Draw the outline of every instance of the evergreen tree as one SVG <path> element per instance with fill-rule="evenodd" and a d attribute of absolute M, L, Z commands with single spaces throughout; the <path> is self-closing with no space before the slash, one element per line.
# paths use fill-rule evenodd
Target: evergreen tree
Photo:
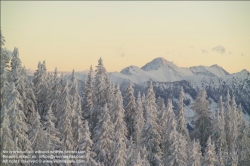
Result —
<path fill-rule="evenodd" d="M 187 129 L 187 123 L 185 117 L 185 112 L 183 100 L 184 100 L 184 91 L 182 86 L 181 89 L 179 97 L 178 111 L 177 118 L 177 131 L 183 135 L 187 141 L 190 141 L 189 133 Z"/>
<path fill-rule="evenodd" d="M 241 128 L 239 131 L 239 133 L 241 133 L 238 138 L 237 142 L 238 142 L 239 161 L 241 163 L 249 163 L 250 161 L 250 129 L 246 122 L 244 120 Z"/>
<path fill-rule="evenodd" d="M 111 165 L 125 165 L 126 163 L 127 158 L 126 149 L 126 145 L 128 141 L 126 137 L 127 135 L 127 131 L 126 124 L 124 120 L 125 115 L 124 114 L 123 104 L 122 101 L 122 96 L 119 87 L 119 85 L 117 85 L 115 91 L 115 100 L 113 104 L 112 114 L 114 118 L 114 136 L 115 146 L 113 155 L 113 159 Z"/>
<path fill-rule="evenodd" d="M 209 101 L 205 99 L 207 98 L 206 92 L 207 91 L 204 90 L 200 91 L 192 107 L 195 112 L 195 120 L 196 118 L 194 129 L 192 135 L 193 138 L 195 139 L 199 139 L 202 148 L 202 152 L 204 155 L 204 152 L 208 138 L 211 133 L 212 120 L 211 116 L 211 112 L 209 109 Z"/>
<path fill-rule="evenodd" d="M 148 159 L 151 165 L 156 166 L 162 165 L 161 164 L 161 160 L 160 160 L 162 153 L 159 145 L 160 145 L 161 140 L 159 131 L 159 127 L 157 123 L 156 124 L 157 118 L 157 113 L 155 99 L 155 95 L 153 89 L 152 83 L 150 80 L 149 83 L 147 94 L 147 108 L 146 106 L 147 112 L 146 122 L 145 124 L 142 131 L 141 142 L 140 141 L 141 146 L 145 146 L 148 152 Z"/>
<path fill-rule="evenodd" d="M 138 152 L 138 149 L 136 147 L 134 142 L 132 138 L 132 136 L 131 136 L 128 142 L 127 151 L 127 163 L 126 165 L 128 166 L 133 165 L 135 158 L 135 154 L 139 153 Z"/>
<path fill-rule="evenodd" d="M 50 92 L 49 97 L 51 108 L 53 115 L 58 115 L 59 110 L 61 102 L 60 104 L 61 91 L 62 92 L 60 87 L 58 75 L 57 68 L 55 68 L 55 69 L 51 85 L 51 89 Z M 55 119 L 57 118 L 53 119 L 53 122 L 56 123 L 57 119 Z"/>
<path fill-rule="evenodd" d="M 0 32 L 0 40 L 1 48 L 1 52 L 0 56 L 1 54 L 0 60 L 1 58 L 0 64 L 1 62 L 0 66 L 2 67 L 3 65 L 6 69 L 7 67 L 8 69 L 9 65 L 10 58 L 7 51 L 3 47 L 5 44 L 5 39 L 3 35 L 2 34 L 2 29 Z"/>
<path fill-rule="evenodd" d="M 171 144 L 169 137 L 171 132 L 174 128 L 175 127 L 176 129 L 177 124 L 173 110 L 172 100 L 168 99 L 167 109 L 165 121 L 163 124 L 164 124 L 163 129 L 162 140 L 161 145 L 163 152 L 163 154 L 167 154 L 170 152 L 168 151 Z M 163 157 L 164 159 L 164 156 Z"/>
<path fill-rule="evenodd" d="M 7 97 L 7 105 L 6 109 L 8 110 L 8 114 L 10 118 L 10 129 L 12 133 L 12 136 L 16 150 L 18 149 L 22 151 L 28 151 L 32 149 L 30 141 L 28 140 L 28 136 L 27 134 L 28 128 L 25 122 L 25 116 L 22 109 L 23 109 L 23 105 L 21 102 L 21 97 L 18 91 L 16 90 L 15 85 L 14 83 L 11 83 L 10 89 L 9 89 Z"/>
<path fill-rule="evenodd" d="M 90 137 L 91 137 L 91 134 L 89 130 L 88 122 L 89 121 L 85 120 L 83 126 L 84 126 L 82 132 L 81 136 L 83 136 L 80 139 L 78 147 L 78 151 L 82 151 L 86 152 L 84 154 L 84 165 L 89 166 L 96 166 L 98 165 L 96 161 L 95 162 L 94 158 L 96 155 L 91 149 L 91 148 L 93 145 L 93 143 Z"/>
<path fill-rule="evenodd" d="M 103 62 L 101 58 L 100 58 L 98 62 L 98 65 L 96 71 L 94 83 L 94 89 L 93 93 L 94 99 L 93 105 L 94 105 L 92 114 L 91 119 L 91 123 L 90 125 L 91 129 L 89 130 L 93 131 L 93 130 L 96 126 L 98 122 L 98 115 L 100 115 L 103 108 L 106 103 L 108 108 L 109 104 L 110 96 L 110 90 L 108 78 L 108 74 L 103 64 Z"/>
<path fill-rule="evenodd" d="M 60 137 L 59 137 L 62 143 L 62 145 L 61 150 L 68 151 L 74 150 L 74 141 L 72 131 L 72 109 L 70 99 L 71 101 L 68 88 L 68 81 L 66 81 L 66 84 L 63 91 L 62 96 L 61 102 L 62 104 L 60 108 L 61 112 L 60 121 L 59 119 L 58 128 L 60 133 Z"/>
<path fill-rule="evenodd" d="M 85 82 L 83 98 L 82 102 L 83 104 L 82 103 L 83 115 L 84 119 L 88 119 L 90 118 L 92 114 L 93 102 L 93 88 L 94 90 L 93 83 L 93 70 L 91 65 L 90 70 L 88 74 L 87 79 L 87 80 L 85 79 L 86 82 Z"/>
<path fill-rule="evenodd" d="M 133 134 L 132 135 L 133 139 L 134 137 L 135 143 L 138 147 L 141 139 L 141 134 L 143 127 L 145 123 L 145 120 L 143 116 L 143 108 L 140 92 L 138 92 L 137 103 L 137 105 L 134 117 L 134 126 L 133 128 L 135 129 Z"/>
<path fill-rule="evenodd" d="M 47 115 L 45 116 L 44 129 L 47 133 L 47 148 L 45 149 L 52 151 L 56 150 L 61 148 L 61 143 L 59 137 L 59 131 L 55 128 L 54 119 L 57 119 L 54 116 L 53 112 L 51 108 L 51 106 L 47 112 Z"/>
<path fill-rule="evenodd" d="M 165 117 L 166 111 L 165 105 L 164 103 L 164 99 L 160 97 L 158 97 L 157 102 L 158 119 L 158 123 L 161 128 L 165 125 L 164 124 L 166 116 Z"/>
<path fill-rule="evenodd" d="M 37 108 L 42 120 L 43 120 L 45 115 L 46 115 L 46 111 L 48 110 L 49 101 L 48 97 L 49 93 L 49 86 L 47 80 L 47 73 L 46 64 L 44 60 L 42 64 L 39 61 L 38 68 L 34 74 L 33 80 L 32 80 L 34 84 L 34 91 L 36 96 L 37 104 Z"/>
<path fill-rule="evenodd" d="M 15 146 L 12 135 L 12 131 L 10 129 L 10 118 L 8 114 L 8 109 L 7 111 L 5 104 L 2 108 L 1 106 L 1 126 L 0 130 L 1 134 L 1 143 L 0 148 L 1 146 L 0 150 L 1 149 L 0 153 L 1 157 L 2 155 L 3 150 L 8 151 L 14 151 L 16 147 Z"/>
<path fill-rule="evenodd" d="M 134 94 L 134 90 L 132 86 L 131 81 L 127 87 L 124 98 L 124 106 L 126 113 L 125 112 L 126 117 L 125 117 L 127 125 L 128 131 L 128 137 L 130 137 L 134 131 L 135 129 L 133 128 L 134 122 L 134 117 L 136 109 L 136 106 Z"/>
<path fill-rule="evenodd" d="M 187 156 L 185 148 L 186 148 L 187 144 L 187 143 L 183 136 L 178 133 L 174 127 L 174 131 L 173 129 L 170 134 L 169 139 L 171 143 L 171 144 L 169 148 L 169 152 L 168 154 L 164 154 L 165 161 L 163 160 L 164 165 L 167 166 L 176 166 L 183 165 L 183 166 L 187 165 Z"/>
<path fill-rule="evenodd" d="M 71 84 L 69 88 L 69 93 L 71 96 L 71 102 L 72 120 L 72 125 L 73 129 L 72 134 L 73 132 L 73 137 L 75 145 L 74 146 L 76 150 L 77 148 L 78 143 L 80 136 L 78 130 L 81 126 L 82 128 L 82 115 L 81 102 L 81 98 L 78 92 L 78 85 L 76 77 L 75 79 L 75 74 L 74 70 L 73 70 L 70 81 L 71 81 Z"/>
<path fill-rule="evenodd" d="M 36 151 L 40 150 L 43 151 L 47 150 L 47 141 L 48 133 L 46 133 L 43 129 L 42 125 L 40 121 L 40 116 L 38 112 L 37 112 L 35 116 L 34 117 L 32 124 L 32 128 L 29 132 L 29 139 L 31 143 L 32 147 L 33 150 Z"/>
<path fill-rule="evenodd" d="M 217 160 L 215 150 L 214 144 L 211 143 L 211 138 L 209 137 L 207 142 L 207 146 L 205 150 L 204 161 L 203 165 L 206 166 L 213 166 L 217 165 Z"/>
<path fill-rule="evenodd" d="M 98 117 L 98 121 L 97 125 L 94 130 L 94 134 L 93 143 L 94 141 L 93 151 L 97 154 L 96 159 L 97 162 L 101 162 L 105 164 L 103 165 L 110 165 L 111 163 L 111 156 L 113 148 L 113 146 L 114 140 L 113 142 L 114 134 L 114 127 L 111 121 L 110 115 L 109 115 L 108 111 L 107 104 L 105 104 Z"/>
<path fill-rule="evenodd" d="M 222 101 L 222 97 L 220 96 L 218 105 L 219 109 L 217 111 L 213 120 L 212 131 L 211 139 L 215 142 L 215 149 L 217 153 L 219 150 L 219 149 L 224 151 L 225 150 L 227 149 L 227 145 L 225 132 L 224 129 L 225 125 L 224 116 L 224 110 Z"/>
<path fill-rule="evenodd" d="M 188 166 L 200 166 L 201 164 L 202 159 L 201 148 L 200 144 L 194 140 L 192 143 L 190 157 L 189 161 Z"/>

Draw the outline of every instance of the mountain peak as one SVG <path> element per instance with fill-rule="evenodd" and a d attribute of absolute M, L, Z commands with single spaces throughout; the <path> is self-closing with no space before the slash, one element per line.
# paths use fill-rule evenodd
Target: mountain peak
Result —
<path fill-rule="evenodd" d="M 143 69 L 141 70 L 147 71 L 152 70 L 156 70 L 160 68 L 160 67 L 167 66 L 176 67 L 173 63 L 161 57 L 159 57 L 152 60 L 152 61 L 148 63 L 140 69 Z"/>

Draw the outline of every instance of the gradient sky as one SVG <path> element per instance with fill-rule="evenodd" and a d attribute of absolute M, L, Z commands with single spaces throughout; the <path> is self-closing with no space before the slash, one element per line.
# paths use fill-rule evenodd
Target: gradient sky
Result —
<path fill-rule="evenodd" d="M 19 47 L 19 52 L 23 65 L 32 70 L 36 70 L 38 62 L 46 60 L 48 70 L 51 71 L 56 67 L 61 71 L 70 71 L 74 68 L 77 72 L 89 69 L 90 65 L 96 66 L 99 57 L 102 57 L 106 68 L 109 72 L 114 71 L 119 71 L 127 66 L 134 65 L 140 67 L 157 57 L 162 57 L 173 62 L 180 67 L 188 67 L 198 65 L 210 66 L 217 63 L 230 73 L 238 72 L 244 69 L 250 70 L 250 2 L 221 1 L 199 2 L 141 1 L 134 2 L 102 1 L 96 2 L 76 1 L 72 2 L 66 1 L 51 2 L 45 1 L 31 1 L 13 2 L 1 1 L 1 27 L 3 35 L 6 40 L 5 46 L 12 51 L 15 47 Z"/>

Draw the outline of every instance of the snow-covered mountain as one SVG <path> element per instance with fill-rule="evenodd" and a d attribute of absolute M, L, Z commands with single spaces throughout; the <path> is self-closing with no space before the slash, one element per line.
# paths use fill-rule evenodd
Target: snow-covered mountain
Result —
<path fill-rule="evenodd" d="M 194 77 L 210 77 L 208 78 L 217 77 L 221 77 L 229 75 L 230 74 L 221 67 L 217 65 L 207 66 L 196 66 L 188 68 L 183 67 L 179 67 L 172 63 L 173 62 L 168 61 L 163 58 L 156 58 L 144 66 L 140 68 L 136 66 L 130 66 L 123 69 L 120 73 L 118 72 L 112 72 L 110 73 L 110 77 L 113 82 L 121 83 L 122 82 L 130 81 L 137 84 L 140 84 L 148 80 L 148 79 L 152 79 L 153 81 L 164 82 L 171 82 L 184 80 L 191 79 Z"/>

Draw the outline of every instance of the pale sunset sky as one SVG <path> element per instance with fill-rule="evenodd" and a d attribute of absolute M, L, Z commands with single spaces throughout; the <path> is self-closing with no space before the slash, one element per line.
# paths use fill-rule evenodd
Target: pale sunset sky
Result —
<path fill-rule="evenodd" d="M 1 25 L 2 33 L 6 40 L 5 47 L 13 52 L 14 47 L 18 47 L 22 65 L 25 65 L 27 69 L 36 70 L 38 62 L 46 60 L 47 67 L 48 71 L 53 71 L 56 66 L 59 71 L 72 71 L 72 69 L 79 71 L 88 70 L 91 65 L 96 66 L 100 57 L 102 57 L 106 68 L 109 72 L 118 71 L 128 66 L 133 65 L 141 67 L 155 58 L 162 57 L 180 67 L 189 67 L 199 65 L 209 66 L 214 64 L 218 64 L 230 73 L 240 72 L 243 69 L 250 71 L 250 2 L 220 1 L 222 2 L 210 1 L 191 2 L 181 1 L 174 2 L 170 1 L 138 1 L 134 2 L 128 1 L 100 1 L 96 2 L 80 1 L 57 1 L 53 2 L 43 1 L 1 1 Z"/>

